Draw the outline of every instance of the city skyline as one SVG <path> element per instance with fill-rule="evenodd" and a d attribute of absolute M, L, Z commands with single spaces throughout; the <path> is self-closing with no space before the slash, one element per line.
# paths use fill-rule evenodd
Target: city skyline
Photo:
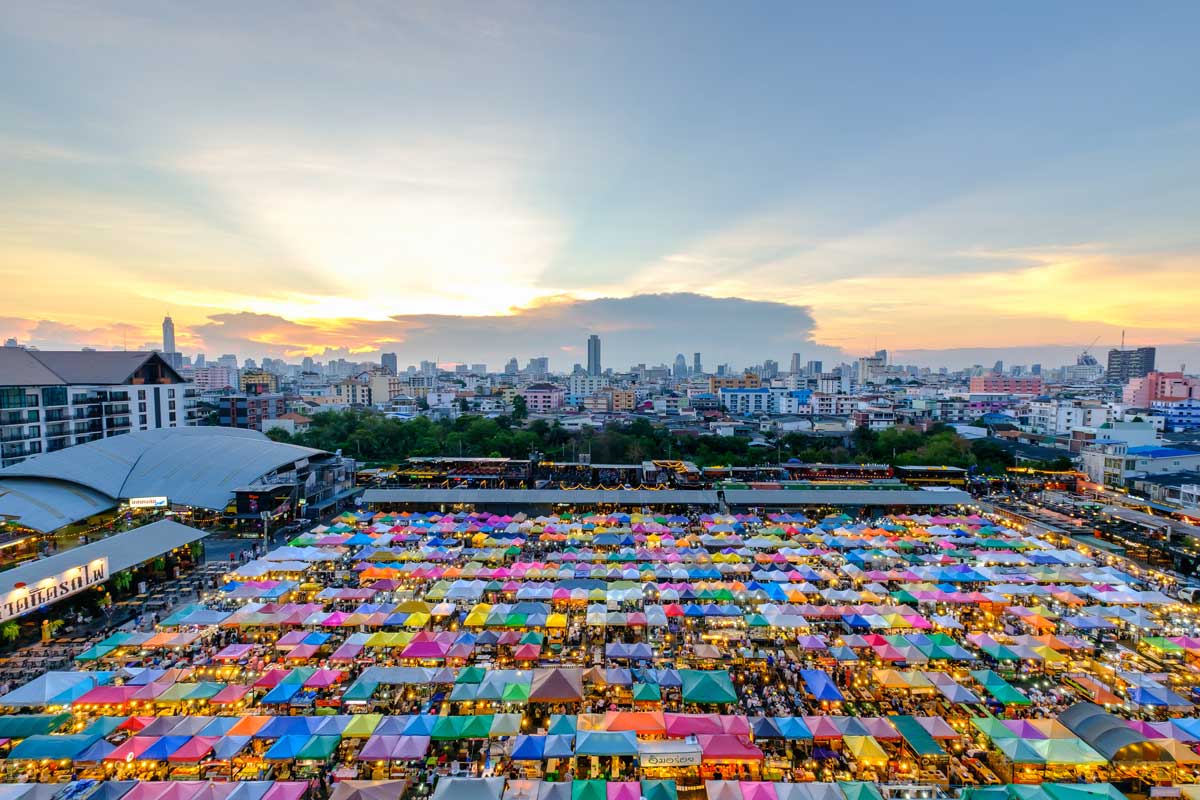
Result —
<path fill-rule="evenodd" d="M 1200 363 L 1194 310 L 1200 300 L 1195 97 L 1186 76 L 1197 66 L 1191 38 L 1200 9 L 1161 7 L 1137 16 L 1113 6 L 847 11 L 768 5 L 752 19 L 717 5 L 556 9 L 515 3 L 486 13 L 467 5 L 295 10 L 266 5 L 198 17 L 188 8 L 97 9 L 46 4 L 15 9 L 0 24 L 4 94 L 0 141 L 8 179 L 0 190 L 0 281 L 22 288 L 0 307 L 0 336 L 44 347 L 133 348 L 155 343 L 163 314 L 174 317 L 180 351 L 298 358 L 397 352 L 410 361 L 434 356 L 493 361 L 545 351 L 558 363 L 586 360 L 577 330 L 599 329 L 612 364 L 630 360 L 629 349 L 586 314 L 598 306 L 632 320 L 666 360 L 699 348 L 712 363 L 775 358 L 849 359 L 885 347 L 915 363 L 1052 360 L 1045 354 L 1128 344 L 1157 346 L 1165 363 Z M 700 298 L 723 335 L 701 342 L 679 317 L 648 312 L 657 293 Z M 755 318 L 764 307 L 789 326 L 763 339 Z M 439 347 L 485 334 L 474 349 Z M 525 348 L 530 331 L 549 337 L 540 348 Z"/>

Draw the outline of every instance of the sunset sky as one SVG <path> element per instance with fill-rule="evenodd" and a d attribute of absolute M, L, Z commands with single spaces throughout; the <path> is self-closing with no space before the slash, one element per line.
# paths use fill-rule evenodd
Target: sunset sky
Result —
<path fill-rule="evenodd" d="M 1065 358 L 1092 342 L 1163 345 L 1172 362 L 1200 360 L 1200 4 L 1038 3 L 975 4 L 629 3 L 453 3 L 11 3 L 0 18 L 0 332 L 42 347 L 157 345 L 162 314 L 173 315 L 184 351 L 289 356 L 401 351 L 403 359 L 486 360 L 550 353 L 556 368 L 581 360 L 583 334 L 592 329 L 621 342 L 612 357 L 654 362 L 702 347 L 716 359 L 745 363 L 799 351 L 827 359 L 885 347 L 900 352 L 955 350 L 967 361 L 995 352 L 1036 361 L 1053 348 Z"/>

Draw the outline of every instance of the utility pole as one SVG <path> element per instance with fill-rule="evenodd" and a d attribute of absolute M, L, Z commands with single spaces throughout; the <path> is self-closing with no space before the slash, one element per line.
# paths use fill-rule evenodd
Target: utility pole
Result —
<path fill-rule="evenodd" d="M 264 554 L 268 551 L 270 546 L 269 535 L 269 522 L 271 518 L 271 515 L 269 511 L 263 510 L 260 514 L 263 524 L 263 538 Z"/>

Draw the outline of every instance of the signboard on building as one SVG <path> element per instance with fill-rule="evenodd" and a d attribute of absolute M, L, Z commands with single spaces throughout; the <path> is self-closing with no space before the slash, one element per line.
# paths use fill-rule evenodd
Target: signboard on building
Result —
<path fill-rule="evenodd" d="M 47 604 L 75 594 L 93 586 L 103 583 L 109 578 L 108 557 L 102 557 L 86 563 L 69 568 L 56 575 L 50 576 L 32 585 L 18 585 L 0 596 L 0 622 L 20 616 Z"/>
<path fill-rule="evenodd" d="M 164 508 L 168 507 L 168 497 L 137 497 L 129 499 L 128 504 L 130 508 L 141 509 Z"/>

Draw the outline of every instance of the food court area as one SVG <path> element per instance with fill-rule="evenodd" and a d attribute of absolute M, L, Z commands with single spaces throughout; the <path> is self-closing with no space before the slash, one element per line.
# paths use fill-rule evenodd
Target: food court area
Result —
<path fill-rule="evenodd" d="M 860 518 L 826 511 L 739 515 L 600 512 L 538 516 L 473 513 L 347 513 L 230 570 L 201 600 L 80 644 L 71 667 L 32 675 L 0 697 L 0 800 L 255 800 L 445 798 L 449 800 L 880 800 L 961 796 L 966 800 L 1117 800 L 1127 797 L 1195 797 L 1200 768 L 1200 608 L 1176 601 L 1161 576 L 1064 547 L 966 509 Z"/>

